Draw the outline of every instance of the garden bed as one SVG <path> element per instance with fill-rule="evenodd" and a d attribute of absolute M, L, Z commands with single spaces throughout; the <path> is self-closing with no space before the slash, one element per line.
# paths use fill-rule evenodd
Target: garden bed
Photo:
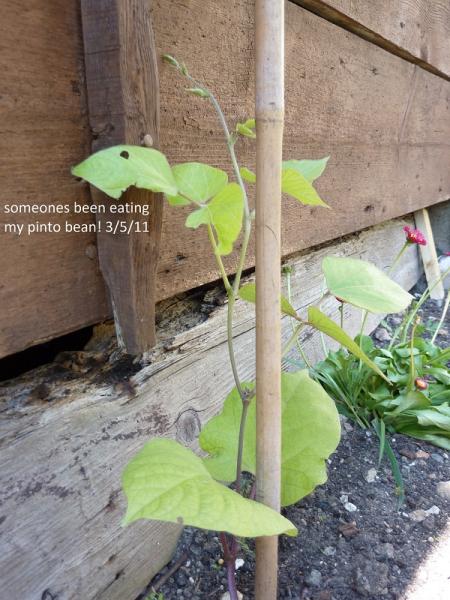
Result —
<path fill-rule="evenodd" d="M 448 453 L 434 446 L 400 435 L 394 435 L 390 441 L 400 464 L 406 490 L 406 500 L 399 509 L 390 465 L 385 459 L 378 470 L 378 440 L 374 432 L 364 431 L 343 418 L 343 436 L 337 452 L 329 459 L 329 480 L 311 495 L 285 511 L 285 515 L 299 527 L 299 535 L 295 538 L 281 536 L 280 541 L 279 598 L 322 600 L 347 600 L 363 598 L 380 598 L 393 599 L 406 598 L 405 593 L 421 564 L 432 550 L 445 527 L 450 510 L 450 493 L 443 483 L 450 481 L 450 461 Z M 173 560 L 152 582 L 142 599 L 147 597 L 153 586 L 165 600 L 220 598 L 226 591 L 226 573 L 220 562 L 221 548 L 216 534 L 185 528 Z M 241 550 L 242 563 L 237 574 L 238 588 L 247 600 L 253 597 L 253 582 L 254 564 L 253 541 Z M 422 312 L 422 322 L 430 325 L 440 317 L 441 310 L 437 302 L 431 300 L 426 303 Z M 395 325 L 396 317 L 392 317 L 374 333 L 375 340 L 388 341 L 390 325 Z M 437 338 L 438 345 L 450 345 L 448 323 Z"/>

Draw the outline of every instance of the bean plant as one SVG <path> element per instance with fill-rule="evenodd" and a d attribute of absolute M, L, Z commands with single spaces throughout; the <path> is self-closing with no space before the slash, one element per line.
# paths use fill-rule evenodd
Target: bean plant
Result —
<path fill-rule="evenodd" d="M 221 125 L 233 170 L 232 182 L 225 171 L 203 163 L 187 162 L 170 166 L 163 153 L 155 149 L 128 145 L 119 145 L 97 152 L 72 169 L 74 173 L 116 200 L 131 186 L 163 193 L 169 205 L 176 210 L 188 210 L 185 226 L 192 229 L 202 228 L 207 235 L 227 297 L 227 337 L 229 360 L 235 384 L 224 402 L 222 411 L 205 425 L 200 433 L 199 444 L 205 454 L 203 458 L 172 439 L 156 438 L 150 440 L 131 460 L 123 472 L 123 487 L 128 503 L 124 524 L 147 519 L 178 523 L 219 532 L 231 600 L 236 600 L 235 562 L 239 549 L 239 538 L 297 534 L 297 527 L 283 516 L 255 499 L 255 485 L 247 485 L 249 478 L 243 479 L 243 472 L 256 476 L 256 436 L 255 409 L 257 400 L 254 381 L 242 381 L 233 343 L 233 315 L 237 300 L 255 302 L 255 284 L 241 282 L 255 214 L 249 203 L 248 187 L 256 182 L 256 175 L 248 167 L 239 164 L 236 149 L 240 137 L 256 138 L 258 125 L 252 117 L 230 129 L 217 99 L 209 89 L 191 76 L 185 65 L 167 54 L 164 59 L 189 81 L 188 92 L 212 104 Z M 340 423 L 335 404 L 319 383 L 305 370 L 282 373 L 282 440 L 281 505 L 285 507 L 297 502 L 327 480 L 326 460 L 337 447 L 340 437 Z M 370 263 L 341 257 L 327 257 L 322 265 L 327 275 L 328 291 L 365 310 L 379 312 L 395 312 L 404 309 L 411 301 L 410 295 Z M 387 380 L 385 373 L 341 327 L 321 311 L 320 304 L 308 308 L 307 315 L 300 315 L 287 298 L 281 297 L 281 312 L 295 323 L 285 354 L 296 344 L 303 328 L 314 328 L 338 342 L 383 380 Z M 304 205 L 328 208 L 314 187 L 314 181 L 325 171 L 327 158 L 312 160 L 285 160 L 282 165 L 282 191 Z M 237 255 L 233 278 L 225 269 L 223 258 L 235 251 Z M 235 247 L 240 236 L 240 250 Z"/>

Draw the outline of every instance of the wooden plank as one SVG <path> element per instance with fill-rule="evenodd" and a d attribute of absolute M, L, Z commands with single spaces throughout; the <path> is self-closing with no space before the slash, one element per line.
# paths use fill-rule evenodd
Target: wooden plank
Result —
<path fill-rule="evenodd" d="M 448 79 L 450 78 L 450 3 L 445 1 L 413 0 L 359 0 L 355 2 L 351 0 L 291 0 L 292 2 L 313 12 L 365 39 L 380 46 L 386 50 L 418 65 L 427 70 Z"/>
<path fill-rule="evenodd" d="M 450 196 L 450 83 L 288 2 L 286 9 L 286 114 L 284 156 L 299 158 L 331 156 L 326 173 L 318 182 L 318 188 L 331 207 L 329 213 L 321 208 L 302 207 L 287 198 L 283 206 L 283 255 L 287 255 L 348 233 L 444 200 Z M 182 0 L 172 0 L 169 28 L 165 2 L 155 0 L 153 14 L 158 53 L 169 52 L 184 60 L 193 74 L 206 82 L 216 93 L 231 123 L 252 115 L 254 93 L 253 2 L 237 0 L 217 0 L 214 4 L 191 0 L 188 12 Z M 207 161 L 230 172 L 227 151 L 215 113 L 205 101 L 186 96 L 184 82 L 167 64 L 161 67 L 161 146 L 173 164 L 189 160 Z M 184 226 L 186 209 L 167 208 L 164 219 L 158 280 L 158 297 L 163 298 L 214 279 L 216 270 L 205 232 L 188 230 Z M 245 139 L 236 147 L 243 165 L 254 167 L 254 142 Z M 234 271 L 235 255 L 226 261 L 229 272 Z M 251 248 L 248 266 L 255 264 Z"/>
<path fill-rule="evenodd" d="M 82 160 L 89 153 L 90 137 L 84 95 L 84 72 L 79 9 L 78 0 L 31 0 L 25 4 L 10 0 L 3 0 L 0 23 L 0 71 L 2 75 L 2 90 L 0 100 L 0 179 L 2 183 L 0 194 L 0 357 L 106 318 L 110 313 L 102 278 L 97 265 L 95 233 L 65 233 L 64 223 L 89 225 L 89 215 L 61 214 L 52 215 L 38 214 L 6 215 L 5 206 L 16 203 L 43 205 L 86 203 L 89 199 L 88 190 L 76 182 L 70 173 L 70 166 Z M 3 231 L 6 223 L 33 225 L 37 222 L 44 224 L 50 221 L 63 228 L 61 233 L 14 234 Z"/>
<path fill-rule="evenodd" d="M 422 209 L 414 213 L 414 217 L 417 228 L 422 231 L 427 241 L 425 246 L 420 245 L 420 252 L 427 282 L 428 286 L 431 288 L 430 293 L 430 297 L 441 301 L 445 295 L 443 282 L 438 282 L 441 277 L 441 273 L 436 250 L 432 228 L 429 215 L 427 209 Z"/>
<path fill-rule="evenodd" d="M 152 0 L 81 0 L 90 126 L 94 134 L 92 146 L 93 151 L 121 143 L 142 145 L 147 135 L 157 147 L 159 136 L 159 82 L 150 9 Z M 133 214 L 108 213 L 97 217 L 97 222 L 104 224 L 98 238 L 100 266 L 110 292 L 118 337 L 129 354 L 138 354 L 150 348 L 155 340 L 155 308 L 156 273 L 162 218 L 162 197 L 143 190 L 131 189 L 123 195 L 119 202 L 150 207 L 150 214 L 147 218 Z M 93 202 L 110 205 L 111 201 L 97 190 L 92 189 Z M 106 221 L 112 222 L 110 232 L 105 228 Z M 148 232 L 142 232 L 144 224 L 148 225 Z"/>
<path fill-rule="evenodd" d="M 41 598 L 46 590 L 60 600 L 121 600 L 135 598 L 167 559 L 177 538 L 178 528 L 166 524 L 141 522 L 125 528 L 120 526 L 126 500 L 120 490 L 120 479 L 124 464 L 153 435 L 168 435 L 195 448 L 201 424 L 217 413 L 233 384 L 231 370 L 223 364 L 226 353 L 226 306 L 211 301 L 212 292 L 204 296 L 167 301 L 159 307 L 159 344 L 145 359 L 143 368 L 133 375 L 124 364 L 105 366 L 104 359 L 116 348 L 98 334 L 98 342 L 64 362 L 65 368 L 48 366 L 17 379 L 0 385 L 0 444 L 2 459 L 0 478 L 0 563 L 3 595 L 7 598 Z M 320 264 L 328 253 L 372 259 L 380 268 L 387 268 L 404 242 L 403 224 L 413 224 L 410 219 L 391 222 L 349 237 L 326 248 L 306 253 L 292 259 L 292 304 L 304 314 L 308 304 L 321 297 L 322 279 Z M 238 300 L 234 325 L 235 348 L 241 376 L 245 380 L 254 377 L 254 311 L 251 305 Z M 419 277 L 417 254 L 412 248 L 405 256 L 396 275 L 397 280 L 408 289 Z M 305 333 L 304 346 L 313 361 L 321 356 L 320 336 Z M 356 334 L 360 322 L 360 312 L 346 304 L 345 317 L 349 332 Z M 338 319 L 338 302 L 329 297 L 322 307 L 333 319 Z M 290 323 L 283 319 L 283 340 L 290 336 Z M 198 323 L 183 332 L 187 322 Z M 368 329 L 378 322 L 379 316 L 368 324 Z"/>

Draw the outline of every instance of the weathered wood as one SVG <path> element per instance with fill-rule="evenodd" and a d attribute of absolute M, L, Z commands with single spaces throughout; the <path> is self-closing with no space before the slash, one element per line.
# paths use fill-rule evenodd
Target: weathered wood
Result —
<path fill-rule="evenodd" d="M 2 574 L 2 595 L 11 600 L 41 598 L 46 590 L 59 600 L 126 600 L 135 598 L 169 556 L 178 535 L 177 526 L 141 522 L 126 528 L 120 527 L 125 501 L 120 489 L 120 478 L 123 467 L 135 452 L 153 435 L 168 435 L 194 447 L 201 424 L 217 412 L 233 384 L 231 371 L 226 363 L 226 308 L 209 291 L 205 296 L 166 301 L 159 308 L 159 345 L 144 359 L 145 366 L 133 375 L 137 367 L 129 360 L 108 363 L 108 358 L 115 349 L 100 337 L 83 352 L 63 355 L 57 365 L 44 367 L 17 380 L 0 384 L 0 445 L 2 460 L 0 475 L 0 570 Z M 304 314 L 307 305 L 321 296 L 323 278 L 319 267 L 326 254 L 349 255 L 373 260 L 379 267 L 386 268 L 403 244 L 403 221 L 394 221 L 351 236 L 326 248 L 306 253 L 292 259 L 292 304 Z M 254 311 L 251 305 L 239 301 L 236 306 L 234 333 L 239 370 L 243 380 L 254 377 Z M 411 248 L 401 263 L 396 278 L 408 289 L 419 277 L 417 252 Z M 319 337 L 305 332 L 304 347 L 314 362 L 321 356 Z M 355 335 L 360 325 L 360 313 L 345 304 L 345 319 L 350 332 Z M 329 297 L 322 308 L 338 320 L 338 302 Z M 290 336 L 290 323 L 283 319 L 284 340 Z M 189 321 L 198 323 L 187 330 L 181 331 Z M 372 328 L 378 319 L 372 319 L 369 324 Z"/>
<path fill-rule="evenodd" d="M 142 145 L 147 135 L 157 148 L 159 137 L 159 82 L 150 9 L 152 0 L 81 0 L 88 100 L 90 126 L 94 136 L 92 147 L 93 151 L 121 143 Z M 129 214 L 115 214 L 99 215 L 96 221 L 104 223 L 98 235 L 99 262 L 111 296 L 118 338 L 130 354 L 138 354 L 150 348 L 155 340 L 156 271 L 162 219 L 162 197 L 144 190 L 130 189 L 121 197 L 120 202 L 151 207 L 149 218 Z M 92 189 L 94 202 L 110 204 L 109 200 L 97 190 Z M 111 233 L 106 230 L 106 221 L 112 222 Z M 148 226 L 148 232 L 142 232 L 145 222 Z"/>
<path fill-rule="evenodd" d="M 414 213 L 414 217 L 417 228 L 422 231 L 427 241 L 425 246 L 420 245 L 420 252 L 428 286 L 431 288 L 430 293 L 430 297 L 434 299 L 442 300 L 445 295 L 443 282 L 438 280 L 442 278 L 438 260 L 430 218 L 427 209 L 422 209 Z"/>
<path fill-rule="evenodd" d="M 450 78 L 450 4 L 445 1 L 415 0 L 360 0 L 356 2 L 352 0 L 291 0 L 292 2 L 313 12 L 379 46 L 390 52 L 419 65 L 423 68 L 448 79 Z"/>
<path fill-rule="evenodd" d="M 105 319 L 110 313 L 96 257 L 95 233 L 40 233 L 19 235 L 4 232 L 4 223 L 32 224 L 52 222 L 65 228 L 63 223 L 88 225 L 89 215 L 39 214 L 6 215 L 5 206 L 17 203 L 44 205 L 86 203 L 89 198 L 88 190 L 70 175 L 70 166 L 82 160 L 90 151 L 90 136 L 85 104 L 83 54 L 78 0 L 30 0 L 25 4 L 10 0 L 3 0 L 1 6 L 0 31 L 1 44 L 0 61 L 1 82 L 0 113 L 0 273 L 0 357 L 48 339 Z"/>
<path fill-rule="evenodd" d="M 332 211 L 299 207 L 293 200 L 284 201 L 283 252 L 285 256 L 303 249 L 450 198 L 450 112 L 450 83 L 288 2 L 286 7 L 286 157 L 331 157 L 326 175 L 317 182 L 322 196 L 332 205 Z M 11 220 L 2 210 L 4 205 L 20 199 L 24 202 L 82 204 L 88 202 L 88 189 L 71 178 L 68 168 L 89 154 L 90 137 L 83 97 L 84 90 L 78 0 L 29 1 L 25 10 L 10 0 L 3 1 L 0 27 L 4 48 L 1 54 L 2 86 L 0 138 L 2 189 L 0 197 L 0 221 Z M 109 311 L 95 253 L 93 234 L 41 234 L 28 237 L 0 234 L 0 273 L 0 356 L 106 318 Z M 254 3 L 249 0 L 190 0 L 188 11 L 183 0 L 167 2 L 153 0 L 153 18 L 157 52 L 171 52 L 187 62 L 192 72 L 206 81 L 217 94 L 231 123 L 253 113 L 253 21 Z M 172 162 L 197 160 L 228 168 L 227 150 L 214 114 L 204 101 L 186 95 L 184 82 L 166 65 L 160 69 L 161 108 L 161 145 Z M 165 209 L 156 295 L 160 300 L 217 278 L 205 234 L 184 230 L 185 209 Z M 254 166 L 253 141 L 242 141 L 237 148 L 244 164 Z M 67 215 L 71 223 L 89 223 L 88 215 Z M 16 44 L 18 29 L 28 44 Z M 62 223 L 67 217 L 55 214 L 52 220 Z M 234 256 L 227 261 L 229 271 L 234 270 Z M 16 220 L 36 220 L 35 216 Z M 254 263 L 250 253 L 248 267 Z"/>
<path fill-rule="evenodd" d="M 450 196 L 450 111 L 450 83 L 288 2 L 286 6 L 286 112 L 284 154 L 286 158 L 316 158 L 331 155 L 326 172 L 317 183 L 321 196 L 331 205 L 331 209 L 300 207 L 296 201 L 286 199 L 283 204 L 283 255 L 287 255 L 348 233 L 444 200 Z M 155 0 L 153 14 L 158 53 L 170 52 L 186 62 L 190 71 L 214 90 L 231 122 L 253 115 L 254 81 L 253 36 L 254 22 L 253 1 L 219 0 L 213 3 L 191 0 L 188 12 L 181 0 L 171 1 L 170 28 L 167 24 L 165 1 Z M 190 160 L 204 161 L 229 170 L 227 151 L 216 116 L 206 101 L 186 97 L 183 80 L 167 65 L 160 69 L 161 87 L 161 147 L 175 163 Z M 157 295 L 162 298 L 216 278 L 216 270 L 205 233 L 185 229 L 186 209 L 167 209 L 164 219 Z M 254 141 L 244 140 L 236 148 L 242 164 L 254 168 Z M 226 263 L 230 273 L 236 263 L 232 255 Z M 255 264 L 251 250 L 247 266 Z"/>

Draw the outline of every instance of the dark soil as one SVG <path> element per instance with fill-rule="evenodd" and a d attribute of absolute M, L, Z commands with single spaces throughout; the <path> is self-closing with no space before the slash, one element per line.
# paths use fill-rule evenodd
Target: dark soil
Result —
<path fill-rule="evenodd" d="M 406 500 L 400 508 L 389 463 L 385 460 L 374 478 L 378 460 L 378 443 L 375 435 L 343 420 L 343 436 L 338 449 L 329 461 L 329 481 L 296 505 L 285 510 L 284 514 L 298 526 L 299 534 L 296 538 L 280 537 L 279 575 L 279 598 L 302 600 L 357 600 L 363 598 L 399 599 L 420 565 L 445 527 L 450 511 L 450 501 L 437 494 L 437 483 L 450 480 L 450 457 L 446 451 L 401 435 L 395 435 L 390 440 L 400 464 L 406 489 Z M 152 581 L 147 593 L 154 587 L 163 594 L 165 600 L 183 599 L 202 600 L 210 598 L 216 600 L 227 590 L 225 568 L 220 564 L 221 548 L 216 534 L 186 528 L 180 540 L 176 554 L 170 564 Z M 252 540 L 242 547 L 241 556 L 244 562 L 237 572 L 237 585 L 245 600 L 254 598 L 253 589 L 254 557 Z M 422 322 L 431 324 L 440 318 L 441 309 L 438 302 L 428 301 L 422 314 Z M 449 321 L 436 341 L 443 346 L 450 346 Z M 382 327 L 387 334 L 396 326 L 396 317 L 390 317 Z M 373 337 L 387 337 L 378 328 Z"/>

